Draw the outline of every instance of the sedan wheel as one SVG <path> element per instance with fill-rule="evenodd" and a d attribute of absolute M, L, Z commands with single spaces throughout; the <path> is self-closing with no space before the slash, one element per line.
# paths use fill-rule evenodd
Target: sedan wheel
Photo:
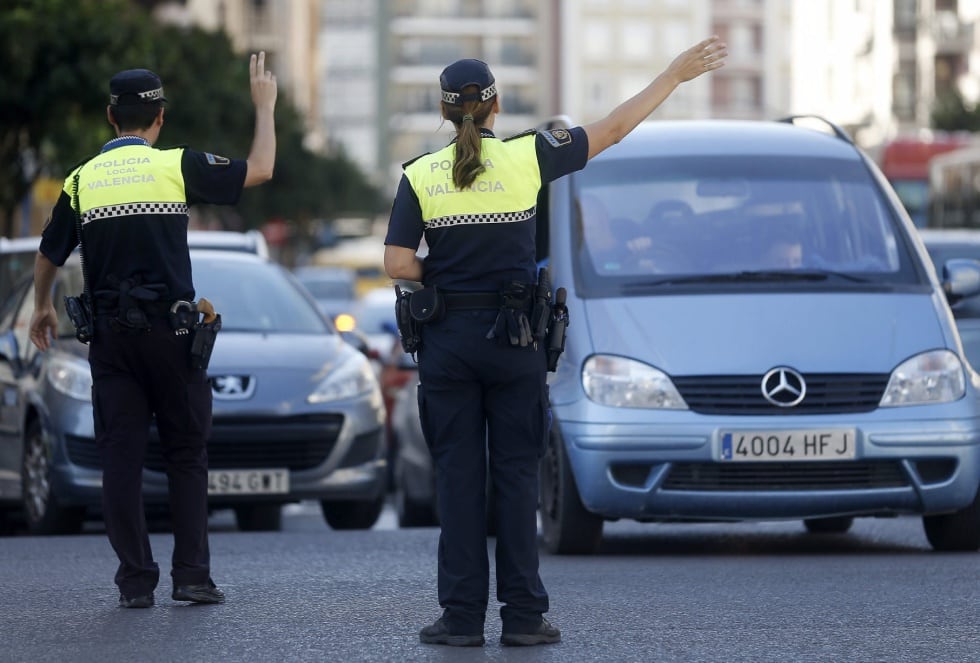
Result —
<path fill-rule="evenodd" d="M 924 529 L 928 540 L 934 550 L 942 552 L 971 552 L 980 549 L 980 490 L 971 504 L 953 513 L 923 517 Z"/>
<path fill-rule="evenodd" d="M 335 501 L 325 500 L 321 501 L 321 509 L 325 519 L 331 528 L 338 530 L 350 530 L 369 529 L 374 526 L 379 518 L 384 505 L 385 497 L 384 493 L 372 501 Z"/>
<path fill-rule="evenodd" d="M 562 441 L 554 427 L 550 434 L 545 454 L 541 461 L 540 478 L 540 510 L 543 541 L 547 550 L 554 554 L 592 554 L 597 551 L 602 538 L 603 519 L 587 511 L 581 501 Z"/>
<path fill-rule="evenodd" d="M 51 471 L 49 454 L 40 423 L 36 420 L 29 423 L 26 430 L 22 470 L 22 506 L 28 529 L 32 534 L 72 534 L 80 532 L 84 523 L 85 509 L 81 507 L 62 507 L 53 493 L 50 478 Z"/>

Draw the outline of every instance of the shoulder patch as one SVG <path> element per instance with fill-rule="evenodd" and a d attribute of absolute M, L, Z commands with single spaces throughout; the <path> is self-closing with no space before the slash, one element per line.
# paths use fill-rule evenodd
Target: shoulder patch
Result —
<path fill-rule="evenodd" d="M 419 159 L 432 153 L 426 152 L 415 157 L 407 161 L 402 164 L 403 170 Z"/>
<path fill-rule="evenodd" d="M 230 164 L 230 159 L 225 157 L 206 152 L 205 151 L 205 156 L 208 163 L 213 166 L 224 166 Z"/>
<path fill-rule="evenodd" d="M 522 132 L 504 139 L 503 138 L 503 142 L 521 138 L 537 134 L 537 130 L 533 129 L 529 129 Z"/>
<path fill-rule="evenodd" d="M 544 131 L 540 134 L 554 147 L 558 147 L 572 143 L 572 136 L 571 132 L 565 129 L 553 129 L 555 130 Z"/>

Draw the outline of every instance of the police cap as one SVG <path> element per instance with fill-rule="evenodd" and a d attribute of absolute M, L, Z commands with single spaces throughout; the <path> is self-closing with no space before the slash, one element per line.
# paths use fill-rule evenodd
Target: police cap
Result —
<path fill-rule="evenodd" d="M 495 79 L 488 65 L 483 61 L 476 59 L 461 59 L 451 64 L 444 69 L 440 77 L 440 83 L 443 102 L 454 105 L 460 105 L 468 101 L 478 101 L 485 102 L 496 96 Z M 477 86 L 480 91 L 463 94 L 462 90 L 469 86 Z"/>
<path fill-rule="evenodd" d="M 110 105 L 131 105 L 143 103 L 165 102 L 161 79 L 152 71 L 145 69 L 130 69 L 115 74 L 110 81 Z"/>

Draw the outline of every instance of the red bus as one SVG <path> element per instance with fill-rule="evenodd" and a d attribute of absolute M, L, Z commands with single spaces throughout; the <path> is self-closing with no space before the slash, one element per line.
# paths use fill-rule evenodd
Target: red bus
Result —
<path fill-rule="evenodd" d="M 970 145 L 972 136 L 968 133 L 935 134 L 932 138 L 901 138 L 888 142 L 882 149 L 880 160 L 880 168 L 893 187 L 917 227 L 925 227 L 927 222 L 927 212 L 929 205 L 929 162 L 937 155 Z"/>

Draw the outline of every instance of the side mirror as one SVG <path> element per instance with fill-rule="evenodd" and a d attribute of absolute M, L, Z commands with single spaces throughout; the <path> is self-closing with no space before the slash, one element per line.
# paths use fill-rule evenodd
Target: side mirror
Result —
<path fill-rule="evenodd" d="M 952 304 L 965 298 L 980 294 L 980 261 L 969 259 L 950 259 L 944 263 L 942 270 L 942 283 L 948 302 Z"/>

